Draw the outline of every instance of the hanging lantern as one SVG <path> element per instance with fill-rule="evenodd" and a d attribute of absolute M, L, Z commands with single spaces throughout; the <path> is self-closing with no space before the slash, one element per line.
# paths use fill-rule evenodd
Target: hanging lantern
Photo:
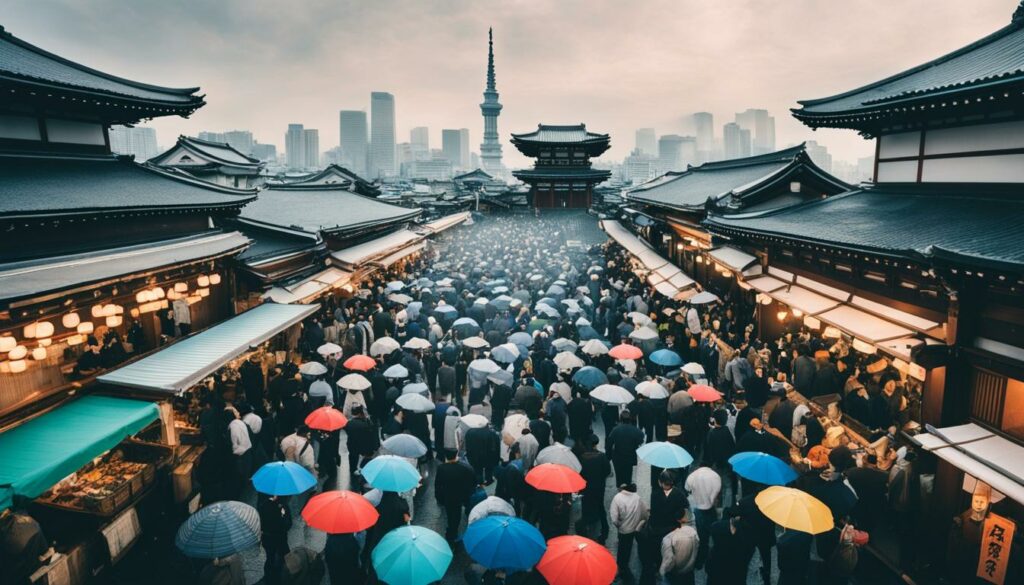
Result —
<path fill-rule="evenodd" d="M 48 321 L 41 321 L 36 323 L 35 338 L 46 338 L 50 337 L 54 334 L 55 330 L 53 323 Z"/>
<path fill-rule="evenodd" d="M 188 291 L 188 287 L 187 283 L 183 282 L 179 282 L 174 285 L 174 290 L 179 293 L 184 293 Z"/>
<path fill-rule="evenodd" d="M 161 299 L 165 298 L 165 292 L 163 288 L 159 287 L 156 287 L 152 290 L 155 294 L 155 299 Z"/>
<path fill-rule="evenodd" d="M 697 255 L 695 259 L 696 263 L 700 264 L 703 263 L 703 258 L 701 255 Z"/>
<path fill-rule="evenodd" d="M 784 322 L 788 316 L 788 312 L 784 310 L 777 312 L 777 318 L 780 322 Z"/>
<path fill-rule="evenodd" d="M 117 315 L 122 315 L 124 312 L 124 307 L 121 305 L 113 305 L 114 307 L 114 314 Z"/>
<path fill-rule="evenodd" d="M 798 318 L 803 316 L 803 311 L 802 311 L 798 309 L 793 309 L 792 314 L 793 312 L 793 316 Z"/>
<path fill-rule="evenodd" d="M 79 334 L 74 334 L 76 335 L 72 335 L 66 339 L 66 343 L 70 346 L 74 346 L 82 344 L 84 341 L 84 336 Z"/>
<path fill-rule="evenodd" d="M 85 321 L 80 323 L 77 327 L 77 332 L 80 334 L 91 334 L 94 330 L 94 324 L 90 321 Z"/>
<path fill-rule="evenodd" d="M 22 373 L 27 369 L 27 365 L 24 359 L 19 359 L 17 360 L 13 360 L 9 362 L 10 373 Z"/>
<path fill-rule="evenodd" d="M 52 338 L 41 338 L 37 340 L 40 347 L 49 347 L 52 343 Z"/>
<path fill-rule="evenodd" d="M 220 274 L 217 273 L 213 273 L 209 275 L 209 281 L 211 285 L 217 285 L 221 283 L 221 278 Z"/>
<path fill-rule="evenodd" d="M 106 323 L 107 327 L 111 327 L 112 328 L 120 326 L 122 324 L 123 318 L 117 315 L 113 315 L 115 316 L 110 316 L 106 317 Z"/>
<path fill-rule="evenodd" d="M 32 339 L 36 337 L 37 327 L 37 323 L 34 322 L 27 325 L 23 328 L 23 336 L 27 339 Z"/>
<path fill-rule="evenodd" d="M 139 292 L 135 295 L 135 299 L 137 303 L 141 304 L 147 302 L 149 299 L 149 292 L 144 290 Z"/>
<path fill-rule="evenodd" d="M 170 300 L 172 301 L 177 299 L 180 298 L 180 294 L 176 292 L 173 288 L 169 288 L 166 293 L 166 299 Z"/>
<path fill-rule="evenodd" d="M 24 359 L 28 355 L 28 351 L 26 346 L 22 345 L 16 345 L 8 354 L 8 359 L 14 361 Z"/>
<path fill-rule="evenodd" d="M 201 288 L 196 291 L 196 292 L 199 296 L 204 298 L 209 296 L 210 292 L 210 288 Z"/>
<path fill-rule="evenodd" d="M 96 318 L 103 317 L 104 305 L 100 304 L 96 304 L 91 309 L 91 317 Z"/>
<path fill-rule="evenodd" d="M 193 296 L 189 296 L 185 299 L 188 303 L 190 305 L 196 304 L 202 300 L 202 297 L 197 295 L 191 295 Z"/>
<path fill-rule="evenodd" d="M 139 308 L 131 308 L 129 314 L 130 314 L 132 318 L 137 318 L 140 316 L 141 312 Z"/>
<path fill-rule="evenodd" d="M 113 304 L 105 304 L 102 309 L 102 317 L 110 317 L 116 315 L 116 306 Z"/>
<path fill-rule="evenodd" d="M 210 278 L 206 275 L 200 275 L 197 280 L 198 288 L 207 288 L 210 284 Z"/>
<path fill-rule="evenodd" d="M 7 335 L 0 337 L 0 353 L 7 353 L 13 350 L 17 346 L 17 342 L 15 337 Z"/>
<path fill-rule="evenodd" d="M 81 321 L 79 315 L 75 312 L 65 314 L 62 318 L 62 324 L 65 328 L 69 329 L 73 329 L 77 327 Z"/>
<path fill-rule="evenodd" d="M 823 332 L 823 337 L 830 339 L 838 339 L 841 337 L 841 333 L 839 329 L 835 327 L 831 326 L 827 326 Z"/>
<path fill-rule="evenodd" d="M 42 347 L 37 347 L 32 350 L 32 359 L 36 361 L 44 361 L 47 357 L 47 352 L 46 348 Z"/>

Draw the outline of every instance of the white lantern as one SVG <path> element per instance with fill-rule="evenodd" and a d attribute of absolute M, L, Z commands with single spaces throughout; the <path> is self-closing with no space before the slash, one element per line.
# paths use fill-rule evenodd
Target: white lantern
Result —
<path fill-rule="evenodd" d="M 107 317 L 114 316 L 116 313 L 116 306 L 113 304 L 105 304 L 102 309 L 102 316 Z"/>
<path fill-rule="evenodd" d="M 174 285 L 174 291 L 180 293 L 184 293 L 188 291 L 188 287 L 187 283 L 183 282 L 179 282 Z"/>
<path fill-rule="evenodd" d="M 139 292 L 135 295 L 135 299 L 137 303 L 141 304 L 147 302 L 149 299 L 149 292 L 144 290 Z"/>
<path fill-rule="evenodd" d="M 221 276 L 217 273 L 212 273 L 209 277 L 210 284 L 212 285 L 216 285 L 220 284 L 221 280 Z"/>
<path fill-rule="evenodd" d="M 803 311 L 802 311 L 798 309 L 793 309 L 793 316 L 798 318 L 803 316 Z"/>
<path fill-rule="evenodd" d="M 201 288 L 196 291 L 197 295 L 204 298 L 209 296 L 210 292 L 209 288 Z"/>
<path fill-rule="evenodd" d="M 34 322 L 27 325 L 23 328 L 23 336 L 27 339 L 32 339 L 36 337 L 37 329 L 37 323 Z"/>
<path fill-rule="evenodd" d="M 135 318 L 139 317 L 141 313 L 140 308 L 131 308 L 129 314 L 130 312 L 131 317 Z"/>
<path fill-rule="evenodd" d="M 62 318 L 62 324 L 65 328 L 69 329 L 73 329 L 77 327 L 81 321 L 79 315 L 75 312 L 65 314 Z"/>
<path fill-rule="evenodd" d="M 49 347 L 52 343 L 52 338 L 41 338 L 37 340 L 40 347 Z"/>
<path fill-rule="evenodd" d="M 189 296 L 185 298 L 189 305 L 191 305 L 196 304 L 202 300 L 202 297 L 197 295 L 192 295 L 194 296 Z"/>
<path fill-rule="evenodd" d="M 6 353 L 11 351 L 17 346 L 17 342 L 14 336 L 2 336 L 0 339 L 0 353 Z"/>
<path fill-rule="evenodd" d="M 124 307 L 121 305 L 113 305 L 114 307 L 114 314 L 117 315 L 122 315 L 124 312 Z"/>
<path fill-rule="evenodd" d="M 104 304 L 96 304 L 91 309 L 91 316 L 95 318 L 104 317 Z"/>
<path fill-rule="evenodd" d="M 154 297 L 157 299 L 161 299 L 165 298 L 165 293 L 164 289 L 160 287 L 155 287 L 157 288 L 152 289 L 156 296 Z"/>
<path fill-rule="evenodd" d="M 122 317 L 117 315 L 106 317 L 105 321 L 107 326 L 112 328 L 120 326 L 122 323 Z"/>
<path fill-rule="evenodd" d="M 206 275 L 200 275 L 197 280 L 198 288 L 207 288 L 210 284 L 210 278 Z"/>
<path fill-rule="evenodd" d="M 67 338 L 66 341 L 69 346 L 74 346 L 82 344 L 84 341 L 84 336 L 79 334 L 75 334 Z"/>
<path fill-rule="evenodd" d="M 77 326 L 77 332 L 80 334 L 91 334 L 94 330 L 94 324 L 90 321 L 84 321 Z"/>
<path fill-rule="evenodd" d="M 46 348 L 42 347 L 37 347 L 32 350 L 32 359 L 36 361 L 41 361 L 47 359 L 47 352 Z"/>
<path fill-rule="evenodd" d="M 829 339 L 837 339 L 841 337 L 841 333 L 839 329 L 835 327 L 831 326 L 827 326 L 823 332 L 823 337 Z"/>
<path fill-rule="evenodd" d="M 784 322 L 788 316 L 788 312 L 784 310 L 777 312 L 777 318 L 780 322 Z"/>
<path fill-rule="evenodd" d="M 48 321 L 41 321 L 36 323 L 36 331 L 35 337 L 40 338 L 46 338 L 50 337 L 54 334 L 55 330 L 53 323 Z"/>
<path fill-rule="evenodd" d="M 24 359 L 20 359 L 18 360 L 13 360 L 9 362 L 10 373 L 20 373 L 26 371 L 27 365 Z"/>
<path fill-rule="evenodd" d="M 8 355 L 8 359 L 13 361 L 20 360 L 24 358 L 28 355 L 28 351 L 25 345 L 18 345 L 10 351 Z"/>

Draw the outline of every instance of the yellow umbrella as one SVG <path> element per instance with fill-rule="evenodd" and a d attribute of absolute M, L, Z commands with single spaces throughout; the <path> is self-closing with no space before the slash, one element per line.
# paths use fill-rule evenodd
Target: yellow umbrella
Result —
<path fill-rule="evenodd" d="M 807 493 L 797 489 L 783 486 L 771 486 L 759 493 L 755 499 L 756 504 L 763 514 L 777 524 L 786 528 L 814 534 L 819 534 L 831 530 L 834 526 L 833 518 L 830 510 L 824 503 Z"/>

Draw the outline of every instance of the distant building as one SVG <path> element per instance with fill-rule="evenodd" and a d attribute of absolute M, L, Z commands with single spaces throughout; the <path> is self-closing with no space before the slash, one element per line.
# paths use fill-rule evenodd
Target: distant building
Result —
<path fill-rule="evenodd" d="M 322 157 L 321 157 L 325 165 L 342 165 L 342 152 L 340 146 L 336 146 L 323 152 Z"/>
<path fill-rule="evenodd" d="M 414 160 L 408 163 L 404 167 L 407 178 L 414 179 L 422 179 L 430 181 L 443 181 L 450 180 L 453 175 L 453 166 L 450 160 L 442 156 L 424 160 Z"/>
<path fill-rule="evenodd" d="M 261 172 L 264 167 L 264 163 L 241 152 L 227 143 L 216 143 L 185 136 L 179 136 L 177 143 L 168 150 L 152 158 L 150 164 L 166 169 L 184 171 L 203 180 L 219 185 L 244 189 L 257 187 L 261 181 Z"/>
<path fill-rule="evenodd" d="M 869 156 L 860 158 L 857 161 L 858 177 L 858 181 L 874 181 L 874 157 Z"/>
<path fill-rule="evenodd" d="M 832 173 L 832 157 L 825 146 L 821 145 L 815 141 L 811 140 L 806 142 L 806 149 L 808 154 L 815 164 L 827 172 Z"/>
<path fill-rule="evenodd" d="M 712 159 L 715 149 L 714 120 L 712 114 L 707 112 L 697 112 L 692 115 L 692 122 L 693 130 L 696 136 L 697 156 L 697 162 L 700 163 L 706 162 Z"/>
<path fill-rule="evenodd" d="M 304 129 L 303 124 L 289 124 L 285 137 L 286 165 L 292 169 L 305 169 L 307 166 L 305 157 L 306 153 Z"/>
<path fill-rule="evenodd" d="M 442 129 L 442 155 L 445 159 L 449 160 L 454 168 L 465 170 L 469 166 L 470 162 L 469 158 L 468 129 Z"/>
<path fill-rule="evenodd" d="M 221 143 L 226 143 L 227 139 L 225 133 L 219 132 L 202 131 L 198 133 L 198 138 L 203 141 Z"/>
<path fill-rule="evenodd" d="M 342 164 L 361 176 L 367 176 L 368 154 L 368 127 L 366 111 L 341 110 L 339 114 L 340 132 L 340 145 L 342 153 Z"/>
<path fill-rule="evenodd" d="M 597 158 L 610 147 L 609 135 L 586 131 L 585 124 L 552 126 L 540 124 L 535 131 L 524 134 L 513 134 L 512 143 L 525 155 L 536 159 L 534 168 L 512 172 L 516 178 L 530 185 L 529 201 L 531 206 L 538 208 L 565 208 L 586 209 L 591 206 L 594 186 L 607 180 L 611 175 L 610 171 L 593 168 L 590 158 Z"/>
<path fill-rule="evenodd" d="M 429 158 L 429 152 L 417 156 L 414 145 L 409 142 L 404 142 L 396 145 L 396 164 L 399 170 L 400 176 L 407 177 L 407 165 L 414 160 Z"/>
<path fill-rule="evenodd" d="M 222 140 L 236 150 L 246 155 L 251 155 L 255 142 L 252 133 L 246 130 L 233 130 L 223 133 L 224 140 Z"/>
<path fill-rule="evenodd" d="M 155 129 L 146 127 L 111 126 L 109 133 L 111 151 L 118 154 L 134 155 L 136 162 L 143 162 L 159 154 Z"/>
<path fill-rule="evenodd" d="M 378 197 L 381 192 L 370 182 L 348 169 L 341 166 L 331 164 L 323 169 L 316 172 L 302 175 L 290 174 L 285 174 L 276 179 L 267 182 L 268 186 L 284 184 L 297 188 L 301 187 L 312 188 L 326 186 L 339 186 L 351 192 L 370 197 Z"/>
<path fill-rule="evenodd" d="M 751 155 L 751 135 L 750 131 L 743 128 L 737 123 L 732 122 L 723 125 L 723 137 L 724 157 L 726 160 L 731 159 L 747 157 Z"/>
<path fill-rule="evenodd" d="M 750 109 L 736 114 L 735 121 L 741 128 L 750 132 L 752 139 L 751 155 L 756 155 L 775 152 L 775 122 L 774 117 L 770 116 L 767 110 L 761 109 Z"/>
<path fill-rule="evenodd" d="M 306 168 L 313 169 L 320 167 L 319 135 L 317 129 L 304 129 L 304 135 L 303 135 L 305 154 L 304 156 Z"/>
<path fill-rule="evenodd" d="M 684 137 L 677 135 L 664 135 L 659 138 L 657 151 L 658 157 L 658 165 L 661 172 L 678 171 L 684 169 L 683 165 L 682 150 L 684 141 Z"/>
<path fill-rule="evenodd" d="M 261 161 L 268 162 L 276 161 L 277 157 L 277 153 L 276 146 L 272 144 L 264 144 L 256 142 L 253 145 L 251 156 Z"/>
<path fill-rule="evenodd" d="M 425 153 L 429 153 L 430 149 L 429 138 L 429 127 L 415 127 L 410 132 L 410 143 L 415 151 Z"/>
<path fill-rule="evenodd" d="M 657 176 L 659 169 L 658 158 L 653 155 L 641 152 L 640 148 L 636 148 L 624 160 L 622 167 L 622 179 L 626 182 L 637 184 L 650 180 Z"/>
<path fill-rule="evenodd" d="M 489 28 L 489 41 L 487 83 L 484 93 L 484 101 L 480 106 L 484 121 L 483 141 L 481 145 L 480 153 L 483 169 L 493 176 L 502 177 L 506 174 L 502 162 L 501 145 L 498 132 L 497 119 L 502 109 L 496 88 L 493 46 L 493 30 Z"/>
<path fill-rule="evenodd" d="M 395 100 L 392 94 L 385 92 L 371 92 L 371 99 L 370 179 L 395 176 L 397 170 L 396 159 L 396 131 Z"/>
<path fill-rule="evenodd" d="M 657 155 L 657 139 L 654 128 L 641 128 L 636 130 L 635 141 L 635 147 L 641 154 L 650 155 Z"/>
<path fill-rule="evenodd" d="M 471 154 L 469 140 L 470 142 L 470 135 L 468 127 L 459 129 L 460 135 L 460 162 L 458 166 L 464 170 L 478 167 L 472 166 Z"/>

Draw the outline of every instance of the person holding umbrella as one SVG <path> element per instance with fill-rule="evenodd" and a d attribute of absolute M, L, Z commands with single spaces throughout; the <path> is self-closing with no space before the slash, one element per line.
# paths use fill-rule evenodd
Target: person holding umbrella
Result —
<path fill-rule="evenodd" d="M 269 585 L 277 585 L 280 581 L 285 556 L 289 551 L 287 535 L 292 523 L 292 518 L 290 509 L 285 496 L 267 495 L 260 493 L 259 497 L 258 508 L 262 533 L 261 542 L 266 558 L 264 565 L 264 581 Z"/>
<path fill-rule="evenodd" d="M 686 497 L 680 489 L 676 487 L 674 474 L 668 470 L 663 470 L 659 478 L 657 487 L 652 489 L 650 510 L 651 510 L 648 535 L 640 544 L 639 550 L 642 569 L 640 581 L 640 585 L 649 585 L 655 582 L 655 574 L 659 571 L 662 539 L 678 527 L 678 521 L 687 505 Z"/>
<path fill-rule="evenodd" d="M 346 436 L 346 443 L 349 471 L 350 477 L 355 477 L 356 473 L 361 467 L 360 463 L 373 454 L 378 448 L 380 444 L 378 428 L 368 419 L 364 408 L 360 405 L 355 405 L 352 410 L 352 416 L 345 428 Z"/>
<path fill-rule="evenodd" d="M 611 476 L 612 470 L 606 454 L 598 450 L 599 438 L 593 434 L 588 440 L 586 449 L 579 458 L 582 468 L 580 473 L 586 482 L 586 486 L 583 491 L 582 514 L 581 520 L 587 533 L 592 535 L 591 530 L 595 522 L 600 522 L 600 533 L 594 540 L 603 545 L 608 536 L 609 529 L 607 517 L 604 508 L 604 497 L 607 478 Z"/>
<path fill-rule="evenodd" d="M 470 428 L 465 433 L 466 456 L 474 471 L 476 484 L 485 486 L 493 483 L 493 472 L 500 459 L 500 440 L 496 432 L 488 425 Z"/>
<path fill-rule="evenodd" d="M 446 451 L 446 462 L 437 467 L 435 475 L 434 495 L 438 505 L 444 509 L 446 514 L 446 527 L 445 538 L 450 543 L 454 543 L 458 535 L 464 506 L 478 486 L 473 469 L 458 460 L 457 453 L 453 451 Z"/>

